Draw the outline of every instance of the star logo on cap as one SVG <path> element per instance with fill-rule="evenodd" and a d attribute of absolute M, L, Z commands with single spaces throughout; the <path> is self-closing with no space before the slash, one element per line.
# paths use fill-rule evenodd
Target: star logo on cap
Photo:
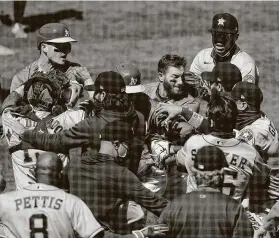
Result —
<path fill-rule="evenodd" d="M 65 30 L 65 37 L 70 37 L 70 34 L 68 30 L 66 28 Z"/>
<path fill-rule="evenodd" d="M 218 20 L 218 25 L 223 25 L 223 27 L 226 20 L 222 18 L 221 18 L 219 19 Z"/>

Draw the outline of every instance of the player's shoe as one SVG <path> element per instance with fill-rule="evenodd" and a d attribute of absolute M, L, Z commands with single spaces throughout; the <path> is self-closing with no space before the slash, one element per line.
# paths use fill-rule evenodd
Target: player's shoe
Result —
<path fill-rule="evenodd" d="M 24 26 L 18 23 L 15 23 L 12 28 L 11 31 L 14 34 L 15 38 L 27 38 L 28 34 L 27 36 L 27 33 L 24 32 Z"/>

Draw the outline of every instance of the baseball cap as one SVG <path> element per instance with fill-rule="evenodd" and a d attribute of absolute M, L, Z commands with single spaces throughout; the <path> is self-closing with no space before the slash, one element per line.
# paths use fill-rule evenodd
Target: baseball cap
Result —
<path fill-rule="evenodd" d="M 37 32 L 37 47 L 39 48 L 41 43 L 45 42 L 58 43 L 76 42 L 78 41 L 72 38 L 71 37 L 70 31 L 69 29 L 66 25 L 59 23 L 50 23 L 43 25 Z"/>
<path fill-rule="evenodd" d="M 114 66 L 113 70 L 116 72 L 118 72 L 123 78 L 125 82 L 126 86 L 126 93 L 139 93 L 145 91 L 145 89 L 144 85 L 141 84 L 141 74 L 138 68 L 132 64 L 128 63 L 124 63 Z"/>
<path fill-rule="evenodd" d="M 212 71 L 213 72 L 204 72 L 200 75 L 204 80 L 209 81 L 212 83 L 217 82 L 219 81 L 227 92 L 230 92 L 236 83 L 242 81 L 242 76 L 240 71 L 238 67 L 228 62 L 217 62 L 215 66 Z"/>
<path fill-rule="evenodd" d="M 219 13 L 214 16 L 212 20 L 212 27 L 209 31 L 211 32 L 214 31 L 228 33 L 237 33 L 238 31 L 238 22 L 236 18 L 232 15 L 229 13 Z"/>
<path fill-rule="evenodd" d="M 260 108 L 260 106 L 263 100 L 263 94 L 261 90 L 258 86 L 254 84 L 249 82 L 244 81 L 242 82 L 238 82 L 233 88 L 231 92 L 231 96 L 235 101 L 238 100 L 243 100 L 247 102 L 247 103 L 256 107 L 256 108 Z"/>
<path fill-rule="evenodd" d="M 228 163 L 227 163 L 225 155 L 222 150 L 215 146 L 205 146 L 203 147 L 197 151 L 196 157 L 194 161 L 194 166 L 197 170 L 204 171 L 209 171 L 220 170 L 225 167 L 228 167 Z"/>
<path fill-rule="evenodd" d="M 109 141 L 113 141 L 118 140 L 121 142 L 130 142 L 132 141 L 134 136 L 132 127 L 128 123 L 121 121 L 116 120 L 112 122 L 110 122 L 102 129 L 101 134 L 101 140 Z"/>
<path fill-rule="evenodd" d="M 125 91 L 125 85 L 126 87 L 124 80 L 120 74 L 116 72 L 111 71 L 107 71 L 99 74 L 96 79 L 94 85 L 88 85 L 84 86 L 84 89 L 88 91 L 91 91 L 102 90 L 108 93 L 118 94 L 120 93 L 124 93 Z"/>

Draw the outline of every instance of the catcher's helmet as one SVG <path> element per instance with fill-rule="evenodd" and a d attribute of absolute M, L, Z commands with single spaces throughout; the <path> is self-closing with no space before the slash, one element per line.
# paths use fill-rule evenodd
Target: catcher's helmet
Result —
<path fill-rule="evenodd" d="M 41 27 L 37 32 L 37 48 L 40 49 L 40 47 L 41 43 L 45 42 L 60 43 L 77 42 L 75 39 L 71 38 L 71 35 L 69 30 L 67 26 L 63 24 L 59 23 L 48 23 Z"/>
<path fill-rule="evenodd" d="M 118 72 L 123 78 L 125 82 L 126 88 L 126 93 L 139 93 L 144 91 L 145 89 L 144 85 L 141 84 L 141 74 L 138 68 L 132 64 L 128 63 L 124 63 L 114 66 L 113 70 L 116 72 Z"/>
<path fill-rule="evenodd" d="M 68 89 L 70 85 L 67 77 L 63 75 L 63 73 L 59 71 L 53 70 L 46 74 L 42 72 L 35 72 L 32 76 L 24 85 L 24 100 L 34 107 L 42 109 L 47 111 L 51 111 L 54 106 L 59 105 L 64 105 L 68 99 L 65 99 L 65 95 L 64 91 Z"/>

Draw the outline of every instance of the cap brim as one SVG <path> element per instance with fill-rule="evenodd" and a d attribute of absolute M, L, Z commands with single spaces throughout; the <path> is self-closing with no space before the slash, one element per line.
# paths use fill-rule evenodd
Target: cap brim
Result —
<path fill-rule="evenodd" d="M 231 34 L 236 33 L 239 31 L 235 30 L 221 29 L 214 29 L 212 28 L 207 31 L 212 32 L 216 32 L 229 33 L 233 33 Z"/>
<path fill-rule="evenodd" d="M 93 85 L 86 85 L 84 86 L 84 90 L 89 91 L 96 91 L 96 89 L 95 85 L 91 84 Z"/>
<path fill-rule="evenodd" d="M 203 80 L 212 82 L 213 80 L 214 82 L 213 73 L 211 72 L 202 72 L 201 76 Z"/>
<path fill-rule="evenodd" d="M 45 41 L 45 42 L 58 43 L 65 43 L 72 42 L 76 42 L 78 41 L 70 37 L 60 37 L 62 38 L 58 38 L 50 40 Z"/>
<path fill-rule="evenodd" d="M 145 91 L 145 86 L 140 84 L 141 85 L 130 86 L 126 86 L 125 90 L 127 94 L 136 93 L 140 93 Z"/>

